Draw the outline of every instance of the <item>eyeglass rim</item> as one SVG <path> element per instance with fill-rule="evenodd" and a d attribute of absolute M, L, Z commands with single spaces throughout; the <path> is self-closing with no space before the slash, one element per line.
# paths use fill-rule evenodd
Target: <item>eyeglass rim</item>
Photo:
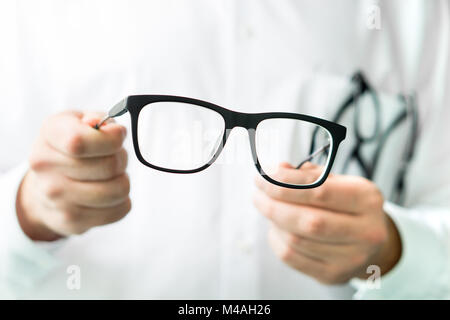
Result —
<path fill-rule="evenodd" d="M 323 119 L 299 113 L 279 112 L 251 113 L 247 113 L 230 110 L 206 101 L 187 97 L 168 95 L 133 95 L 127 97 L 125 107 L 130 114 L 131 119 L 132 135 L 134 150 L 139 161 L 146 166 L 156 170 L 172 173 L 185 174 L 197 173 L 206 169 L 214 163 L 221 153 L 227 141 L 229 134 L 234 127 L 242 127 L 248 130 L 251 150 L 254 163 L 258 172 L 263 178 L 272 183 L 279 186 L 294 189 L 306 189 L 318 187 L 325 182 L 332 168 L 337 151 L 340 144 L 345 138 L 346 134 L 346 128 L 339 124 Z M 221 115 L 225 123 L 225 128 L 219 148 L 208 162 L 199 168 L 186 170 L 171 169 L 158 166 L 150 163 L 142 156 L 138 141 L 138 120 L 140 113 L 144 107 L 156 102 L 176 102 L 190 104 L 209 109 L 215 111 Z M 311 184 L 303 185 L 296 185 L 288 184 L 274 180 L 267 175 L 262 168 L 256 152 L 255 133 L 258 124 L 264 120 L 277 118 L 294 119 L 312 123 L 324 128 L 330 133 L 332 141 L 331 153 L 325 171 L 322 175 L 319 180 Z"/>

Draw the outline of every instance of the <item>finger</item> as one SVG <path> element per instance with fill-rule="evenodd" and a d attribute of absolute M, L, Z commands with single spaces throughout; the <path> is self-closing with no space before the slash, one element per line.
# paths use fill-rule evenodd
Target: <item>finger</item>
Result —
<path fill-rule="evenodd" d="M 262 192 L 256 192 L 254 198 L 254 204 L 260 212 L 279 227 L 289 232 L 311 239 L 324 241 L 341 243 L 352 242 L 353 239 L 360 231 L 354 217 L 340 213 L 314 207 L 293 204 L 280 201 L 271 198 Z"/>
<path fill-rule="evenodd" d="M 368 198 L 374 191 L 371 184 L 364 179 L 360 177 L 341 175 L 330 175 L 324 184 L 316 188 L 310 189 L 296 189 L 281 187 L 267 181 L 260 176 L 255 177 L 255 183 L 258 189 L 262 191 L 272 198 L 278 200 L 293 203 L 321 207 L 343 212 L 343 213 L 360 214 L 362 208 L 370 199 Z M 309 175 L 311 171 L 317 170 L 316 166 L 306 170 L 289 168 L 285 166 L 280 166 L 277 172 L 276 180 L 291 184 L 300 184 L 304 181 L 311 178 L 305 176 Z"/>
<path fill-rule="evenodd" d="M 324 167 L 320 166 L 307 162 L 299 169 L 297 169 L 287 162 L 281 162 L 271 170 L 265 173 L 271 172 L 267 175 L 277 181 L 295 185 L 309 185 L 314 183 L 318 181 L 324 170 Z M 260 176 L 257 176 L 262 180 L 268 182 Z"/>
<path fill-rule="evenodd" d="M 48 200 L 48 202 L 57 205 L 67 202 L 81 206 L 97 208 L 104 208 L 111 207 L 122 202 L 128 197 L 130 189 L 130 184 L 127 174 L 123 174 L 110 180 L 104 181 L 82 182 L 69 179 L 58 175 L 58 177 L 42 177 L 36 187 L 40 188 L 42 196 Z M 41 173 L 38 176 L 42 176 L 48 173 Z M 51 175 L 52 173 L 47 174 Z"/>
<path fill-rule="evenodd" d="M 110 207 L 122 202 L 128 197 L 130 190 L 130 183 L 127 174 L 123 174 L 120 176 L 106 181 L 84 182 L 72 181 L 72 188 L 67 190 L 65 194 L 70 202 L 89 207 L 101 208 Z"/>
<path fill-rule="evenodd" d="M 312 259 L 320 261 L 325 262 L 325 259 L 318 254 L 319 253 L 313 251 L 313 252 L 305 250 L 301 247 L 297 245 L 297 239 L 301 238 L 300 237 L 300 236 L 287 232 L 278 227 L 277 226 L 276 224 L 272 223 L 270 227 L 274 230 L 272 232 L 276 233 L 277 237 L 281 239 L 284 243 L 287 246 L 293 249 L 297 252 L 302 254 L 303 255 Z"/>
<path fill-rule="evenodd" d="M 318 241 L 299 236 L 295 234 L 286 231 L 273 224 L 273 227 L 277 233 L 287 245 L 302 253 L 306 256 L 309 256 L 326 262 L 343 261 L 350 259 L 358 258 L 360 255 L 357 254 L 357 246 L 353 244 L 348 244 L 328 242 Z"/>
<path fill-rule="evenodd" d="M 88 217 L 90 227 L 91 226 L 100 226 L 116 222 L 125 217 L 127 213 L 131 210 L 131 201 L 129 197 L 125 201 L 113 207 L 107 208 L 83 208 L 83 212 L 86 217 Z"/>
<path fill-rule="evenodd" d="M 122 202 L 110 208 L 93 208 L 78 206 L 67 206 L 67 204 L 61 208 L 49 210 L 48 214 L 52 215 L 52 219 L 47 219 L 49 223 L 48 227 L 58 230 L 64 235 L 76 234 L 80 234 L 96 226 L 100 226 L 113 223 L 118 221 L 127 215 L 127 214 L 131 209 L 131 202 L 129 198 Z"/>
<path fill-rule="evenodd" d="M 41 138 L 34 147 L 30 160 L 30 166 L 33 171 L 41 171 L 54 170 L 60 174 L 65 176 L 73 180 L 82 181 L 100 181 L 109 180 L 124 173 L 126 169 L 128 159 L 126 150 L 122 148 L 116 153 L 112 155 L 106 156 L 86 158 L 78 158 L 70 157 L 62 153 L 57 152 L 42 140 Z"/>
<path fill-rule="evenodd" d="M 325 263 L 301 254 L 289 246 L 271 229 L 269 232 L 269 242 L 275 254 L 284 262 L 290 266 L 307 274 L 317 278 L 327 271 L 327 267 Z"/>
<path fill-rule="evenodd" d="M 82 114 L 75 112 L 65 112 L 49 118 L 43 126 L 43 134 L 47 143 L 52 147 L 60 152 L 72 157 L 94 157 L 110 155 L 116 153 L 121 147 L 126 135 L 126 128 L 115 123 L 109 123 L 99 130 L 94 129 L 86 123 L 82 121 Z"/>
<path fill-rule="evenodd" d="M 94 128 L 97 124 L 99 124 L 104 118 L 105 120 L 106 114 L 103 112 L 96 112 L 88 111 L 83 114 L 83 116 L 81 120 L 82 122 L 88 124 L 89 126 Z M 102 127 L 109 123 L 115 123 L 115 122 L 114 118 L 109 118 L 103 123 L 101 127 Z"/>
<path fill-rule="evenodd" d="M 121 219 L 130 211 L 131 207 L 131 201 L 128 196 L 125 200 L 111 207 L 103 208 L 94 208 L 83 206 L 75 206 L 67 210 L 63 211 L 64 213 L 62 218 L 64 222 L 72 224 L 76 224 L 82 227 L 88 227 L 99 226 L 112 223 L 117 221 Z"/>

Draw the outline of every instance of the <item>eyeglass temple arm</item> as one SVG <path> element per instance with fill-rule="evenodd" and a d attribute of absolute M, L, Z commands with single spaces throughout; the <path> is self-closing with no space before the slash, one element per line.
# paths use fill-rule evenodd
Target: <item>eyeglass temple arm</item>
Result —
<path fill-rule="evenodd" d="M 299 164 L 296 168 L 296 169 L 300 169 L 306 162 L 310 161 L 321 152 L 322 152 L 329 148 L 330 147 L 330 143 L 329 143 L 324 146 L 320 148 L 312 153 Z"/>
<path fill-rule="evenodd" d="M 128 98 L 124 98 L 118 103 L 112 107 L 108 113 L 99 123 L 94 126 L 95 129 L 98 129 L 109 119 L 122 115 L 128 111 L 127 106 L 127 102 Z"/>

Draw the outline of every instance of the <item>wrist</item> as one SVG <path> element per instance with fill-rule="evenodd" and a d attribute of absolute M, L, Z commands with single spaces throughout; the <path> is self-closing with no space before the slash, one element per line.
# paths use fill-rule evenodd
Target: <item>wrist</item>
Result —
<path fill-rule="evenodd" d="M 375 256 L 373 264 L 378 265 L 381 271 L 381 276 L 387 273 L 394 268 L 400 259 L 402 251 L 402 245 L 400 236 L 396 226 L 392 219 L 385 213 L 387 232 L 388 236 Z"/>
<path fill-rule="evenodd" d="M 38 241 L 54 241 L 63 237 L 49 228 L 33 214 L 33 207 L 35 206 L 29 196 L 29 192 L 27 192 L 29 183 L 29 172 L 27 172 L 19 187 L 16 198 L 16 211 L 18 222 L 22 230 L 31 240 Z"/>
<path fill-rule="evenodd" d="M 388 238 L 381 251 L 382 255 L 381 259 L 383 263 L 381 264 L 381 268 L 382 274 L 389 272 L 397 264 L 400 259 L 402 252 L 402 244 L 400 235 L 396 226 L 392 219 L 386 214 L 385 214 L 387 222 L 388 232 Z"/>
<path fill-rule="evenodd" d="M 394 223 L 390 217 L 385 213 L 387 233 L 388 235 L 385 240 L 380 247 L 372 257 L 372 258 L 368 260 L 360 274 L 355 277 L 362 279 L 367 279 L 368 275 L 365 269 L 370 265 L 377 265 L 380 269 L 381 275 L 385 274 L 392 270 L 396 265 L 400 259 L 402 252 L 402 245 L 400 236 L 398 231 Z"/>

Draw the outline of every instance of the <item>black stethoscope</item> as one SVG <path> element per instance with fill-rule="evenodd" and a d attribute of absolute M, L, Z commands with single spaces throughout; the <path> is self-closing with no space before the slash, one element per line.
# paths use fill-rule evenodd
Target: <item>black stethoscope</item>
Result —
<path fill-rule="evenodd" d="M 403 201 L 404 187 L 404 182 L 408 166 L 413 156 L 417 138 L 418 113 L 414 95 L 399 95 L 399 98 L 405 109 L 395 117 L 385 130 L 382 131 L 381 124 L 381 110 L 379 98 L 376 93 L 370 86 L 361 72 L 356 72 L 351 79 L 354 86 L 352 92 L 344 101 L 337 111 L 332 121 L 339 123 L 344 115 L 351 107 L 355 107 L 353 119 L 353 124 L 356 141 L 344 163 L 342 173 L 347 173 L 350 163 L 356 162 L 360 168 L 363 176 L 368 179 L 372 180 L 376 171 L 380 156 L 387 141 L 394 130 L 404 121 L 409 118 L 411 119 L 410 133 L 408 138 L 406 151 L 403 157 L 401 165 L 394 182 L 394 193 L 392 196 L 393 201 L 399 203 Z M 361 114 L 368 110 L 363 110 L 363 106 L 358 100 L 367 93 L 371 99 L 375 118 L 373 131 L 369 134 L 364 134 L 362 128 Z M 310 149 L 310 157 L 298 165 L 298 169 L 307 161 L 316 156 L 317 153 L 325 151 L 322 156 L 328 156 L 328 148 L 329 144 L 319 150 L 315 150 L 315 139 L 318 132 L 317 127 L 313 134 Z M 376 143 L 374 153 L 372 159 L 367 160 L 362 157 L 362 147 L 368 143 Z"/>

